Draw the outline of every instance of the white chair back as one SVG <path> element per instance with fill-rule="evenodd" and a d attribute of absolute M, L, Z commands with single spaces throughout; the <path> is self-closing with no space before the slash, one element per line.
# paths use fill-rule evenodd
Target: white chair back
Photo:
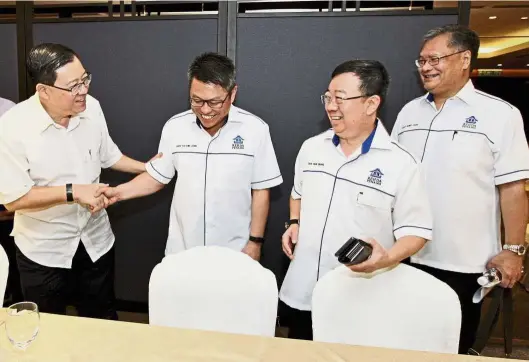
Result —
<path fill-rule="evenodd" d="M 340 266 L 319 280 L 314 290 L 312 302 L 312 311 L 314 340 L 319 341 L 401 349 L 437 352 L 457 353 L 461 320 L 461 308 L 457 294 L 446 284 L 426 273 L 408 265 L 400 264 L 394 268 L 382 270 L 370 274 L 362 273 L 354 273 L 344 266 Z"/>
<path fill-rule="evenodd" d="M 5 295 L 7 284 L 9 272 L 9 261 L 6 253 L 2 246 L 0 244 L 0 303 L 3 307 L 3 302 L 5 298 Z"/>
<path fill-rule="evenodd" d="M 210 246 L 206 247 L 195 247 L 179 253 L 166 256 L 154 269 L 150 277 L 149 290 L 149 324 L 194 329 L 209 330 L 233 333 L 271 336 L 275 335 L 278 295 L 277 283 L 274 274 L 243 253 L 219 246 Z"/>

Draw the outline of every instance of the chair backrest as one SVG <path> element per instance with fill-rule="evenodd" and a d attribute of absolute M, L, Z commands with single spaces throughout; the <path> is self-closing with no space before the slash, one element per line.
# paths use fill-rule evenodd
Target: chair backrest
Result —
<path fill-rule="evenodd" d="M 275 332 L 278 298 L 277 282 L 273 273 L 243 253 L 219 246 L 209 246 L 207 247 L 195 247 L 179 253 L 166 256 L 154 269 L 150 277 L 149 290 L 149 324 L 193 329 L 210 330 L 232 333 L 274 336 Z"/>
<path fill-rule="evenodd" d="M 457 294 L 447 285 L 429 274 L 407 265 L 400 264 L 395 267 L 371 273 L 354 273 L 344 266 L 340 266 L 327 274 L 319 280 L 314 290 L 312 302 L 312 311 L 314 340 L 319 341 L 401 349 L 451 353 L 457 353 L 461 321 L 461 308 Z"/>
<path fill-rule="evenodd" d="M 9 270 L 9 261 L 6 253 L 2 246 L 0 246 L 0 303 L 3 307 L 3 302 L 5 298 L 5 294 L 7 285 Z"/>

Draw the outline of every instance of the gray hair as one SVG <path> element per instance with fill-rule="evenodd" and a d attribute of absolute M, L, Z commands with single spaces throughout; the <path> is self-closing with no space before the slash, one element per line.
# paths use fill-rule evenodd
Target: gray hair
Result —
<path fill-rule="evenodd" d="M 457 51 L 462 51 L 469 50 L 471 53 L 471 70 L 475 65 L 477 60 L 480 43 L 479 35 L 477 33 L 465 26 L 457 25 L 447 25 L 439 27 L 430 30 L 423 36 L 423 46 L 427 42 L 439 36 L 446 34 L 450 35 L 448 46 L 451 48 L 457 49 Z"/>

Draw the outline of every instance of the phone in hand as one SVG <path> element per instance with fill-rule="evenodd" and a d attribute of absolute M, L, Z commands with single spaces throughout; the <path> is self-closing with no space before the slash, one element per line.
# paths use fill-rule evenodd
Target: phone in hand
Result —
<path fill-rule="evenodd" d="M 346 265 L 354 265 L 362 263 L 370 257 L 373 249 L 371 245 L 363 240 L 351 237 L 335 254 L 339 262 Z"/>

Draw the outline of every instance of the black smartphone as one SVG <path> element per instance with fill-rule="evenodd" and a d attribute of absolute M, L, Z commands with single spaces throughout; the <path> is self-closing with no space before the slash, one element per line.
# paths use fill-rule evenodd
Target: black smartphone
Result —
<path fill-rule="evenodd" d="M 351 237 L 335 254 L 335 255 L 340 263 L 348 265 L 355 265 L 363 262 L 368 259 L 371 255 L 372 251 L 372 246 L 364 241 L 353 237 Z"/>

